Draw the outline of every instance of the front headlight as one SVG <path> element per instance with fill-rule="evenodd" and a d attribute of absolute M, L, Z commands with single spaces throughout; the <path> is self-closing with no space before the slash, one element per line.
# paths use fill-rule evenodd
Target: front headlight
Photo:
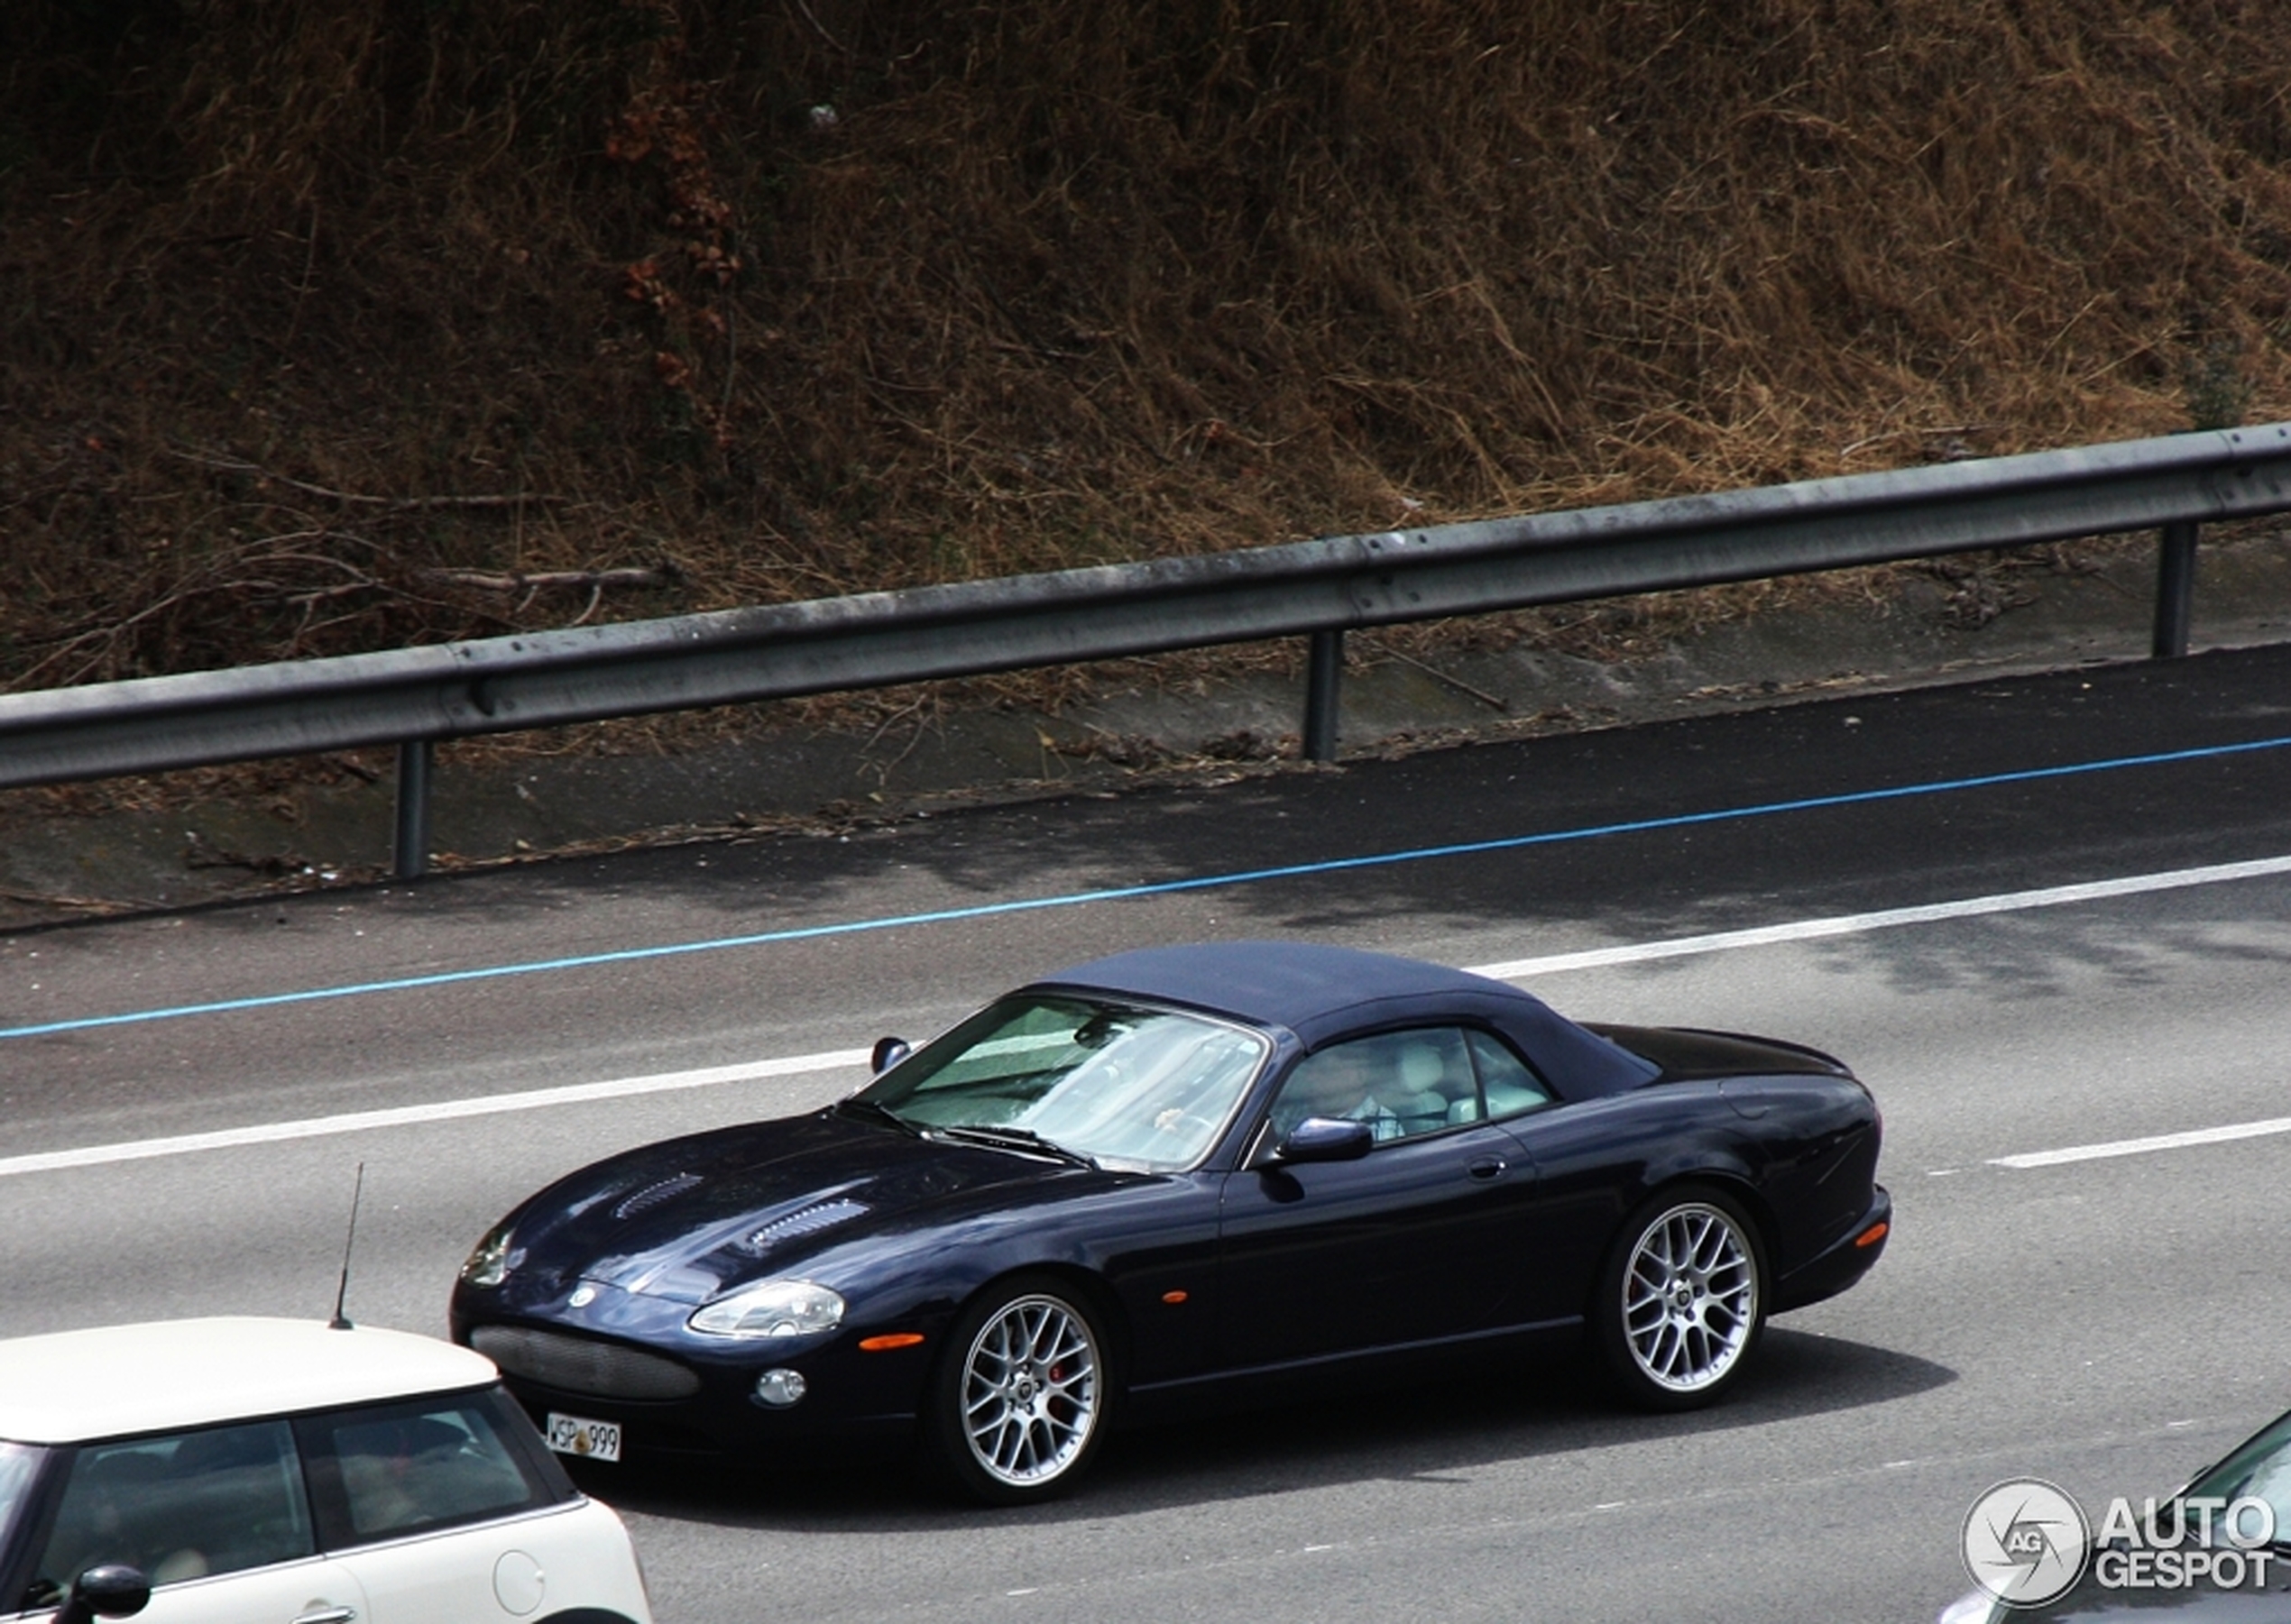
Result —
<path fill-rule="evenodd" d="M 743 1338 L 766 1338 L 805 1335 L 834 1331 L 842 1322 L 846 1305 L 842 1296 L 823 1286 L 802 1280 L 777 1280 L 740 1290 L 699 1309 L 688 1318 L 689 1329 L 707 1335 Z"/>
<path fill-rule="evenodd" d="M 512 1232 L 507 1220 L 492 1227 L 479 1242 L 462 1268 L 460 1278 L 465 1282 L 480 1289 L 499 1287 L 524 1257 L 523 1250 L 512 1247 Z"/>

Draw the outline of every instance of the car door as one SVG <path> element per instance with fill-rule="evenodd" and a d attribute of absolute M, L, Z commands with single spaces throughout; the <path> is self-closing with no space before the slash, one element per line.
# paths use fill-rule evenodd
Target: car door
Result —
<path fill-rule="evenodd" d="M 354 1624 L 366 1616 L 363 1591 L 343 1564 L 325 1559 L 314 1559 L 227 1575 L 156 1586 L 145 1610 L 135 1616 L 150 1624 Z"/>
<path fill-rule="evenodd" d="M 1238 1370 L 1466 1335 L 1501 1324 L 1519 1271 L 1518 1245 L 1534 1194 L 1533 1167 L 1506 1128 L 1490 1123 L 1464 1031 L 1449 1026 L 1382 1033 L 1327 1047 L 1298 1061 L 1275 1094 L 1255 1165 L 1227 1176 L 1220 1217 L 1220 1344 L 1226 1367 Z M 1263 1151 L 1308 1115 L 1369 1122 L 1376 1139 L 1357 1161 L 1267 1165 Z"/>
<path fill-rule="evenodd" d="M 559 1592 L 566 1574 L 551 1555 L 531 1513 L 583 1502 L 498 1390 L 476 1390 L 319 1414 L 296 1422 L 315 1492 L 320 1543 L 354 1574 L 367 1599 L 366 1624 L 435 1624 L 450 1619 L 526 1616 L 565 1599 L 552 1593 L 550 1572 L 557 1569 Z"/>
<path fill-rule="evenodd" d="M 26 1601 L 51 1606 L 75 1575 L 102 1563 L 125 1563 L 139 1568 L 153 1583 L 151 1602 L 140 1617 L 158 1624 L 351 1624 L 365 1616 L 367 1598 L 345 1566 L 319 1555 L 291 1428 L 274 1419 L 84 1445 L 76 1449 L 45 1537 Z"/>
<path fill-rule="evenodd" d="M 1523 1114 L 1505 1122 L 1537 1171 L 1537 1197 L 1525 1242 L 1537 1265 L 1524 1276 L 1517 1311 L 1523 1318 L 1543 1322 L 1584 1314 L 1617 1227 L 1642 1193 L 1649 1161 L 1677 1150 L 1679 1126 L 1675 1119 L 1644 1108 L 1645 1101 L 1625 1095 Z"/>

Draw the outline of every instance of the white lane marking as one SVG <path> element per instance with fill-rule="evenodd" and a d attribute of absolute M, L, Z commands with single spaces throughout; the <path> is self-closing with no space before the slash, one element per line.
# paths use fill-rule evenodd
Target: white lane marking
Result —
<path fill-rule="evenodd" d="M 579 1103 L 823 1070 L 867 1062 L 867 1051 L 842 1051 L 697 1070 L 343 1115 L 0 1159 L 0 1177 L 69 1169 Z M 1521 979 L 1539 975 L 1848 934 L 1896 926 L 2029 909 L 2291 873 L 2291 855 L 1904 908 L 1575 952 L 1477 967 L 1471 972 L 1496 979 Z M 2257 1129 L 2198 1131 L 2231 1139 L 2276 1129 L 2262 1124 Z M 2081 1157 L 2061 1151 L 2032 1154 L 2075 1161 Z M 2045 1165 L 2024 1158 L 2007 1158 L 2001 1165 Z M 2146 1142 L 2127 1142 L 2140 1149 L 2167 1147 Z"/>
<path fill-rule="evenodd" d="M 2001 1157 L 1991 1159 L 1989 1164 L 2020 1170 L 2291 1133 L 2291 1116 L 2273 1119 Z"/>
<path fill-rule="evenodd" d="M 0 1177 L 92 1166 L 384 1128 L 389 1128 L 784 1077 L 868 1064 L 869 1051 L 850 1050 L 635 1078 L 245 1126 L 238 1128 L 0 1158 Z"/>
<path fill-rule="evenodd" d="M 2291 873 L 2291 855 L 1973 898 L 1549 956 L 1477 967 L 1471 973 L 1504 980 L 1789 942 L 1855 934 L 1888 928 L 2067 904 Z M 2025 1170 L 2257 1137 L 2291 1132 L 2291 1117 L 1990 1159 L 1988 1165 Z M 1960 1170 L 1940 1169 L 1933 1176 L 1946 1176 Z"/>
<path fill-rule="evenodd" d="M 1955 901 L 1546 956 L 1471 968 L 1471 973 L 1504 980 L 1816 939 L 1857 934 L 1887 928 L 2054 906 L 2291 873 L 2291 855 L 2268 858 L 1997 895 Z"/>

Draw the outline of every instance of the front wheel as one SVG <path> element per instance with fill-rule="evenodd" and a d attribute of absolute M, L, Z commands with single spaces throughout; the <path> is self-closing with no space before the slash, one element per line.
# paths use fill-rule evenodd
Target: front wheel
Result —
<path fill-rule="evenodd" d="M 934 1382 L 927 1436 L 940 1464 L 963 1493 L 990 1504 L 1014 1505 L 1046 1500 L 1066 1491 L 1086 1466 L 1102 1434 L 1108 1404 L 1105 1339 L 1070 1288 L 1061 1281 L 1019 1279 L 989 1289 L 957 1320 Z"/>
<path fill-rule="evenodd" d="M 1621 1230 L 1603 1271 L 1593 1313 L 1595 1336 L 1608 1374 L 1625 1398 L 1641 1408 L 1674 1412 L 1714 1402 L 1738 1380 L 1763 1326 L 1765 1298 L 1764 1262 L 1756 1227 L 1735 1199 L 1716 1189 L 1697 1186 L 1665 1190 L 1636 1210 Z"/>

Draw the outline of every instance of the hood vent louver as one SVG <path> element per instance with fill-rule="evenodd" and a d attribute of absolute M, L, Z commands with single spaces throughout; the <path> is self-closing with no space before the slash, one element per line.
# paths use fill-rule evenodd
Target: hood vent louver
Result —
<path fill-rule="evenodd" d="M 741 1243 L 742 1250 L 759 1254 L 781 1242 L 813 1234 L 851 1220 L 870 1210 L 867 1203 L 843 1197 L 811 1205 L 790 1214 L 751 1234 Z"/>
<path fill-rule="evenodd" d="M 642 1188 L 623 1199 L 612 1208 L 612 1217 L 621 1220 L 630 1218 L 692 1188 L 704 1181 L 700 1175 L 688 1172 L 679 1172 Z"/>

